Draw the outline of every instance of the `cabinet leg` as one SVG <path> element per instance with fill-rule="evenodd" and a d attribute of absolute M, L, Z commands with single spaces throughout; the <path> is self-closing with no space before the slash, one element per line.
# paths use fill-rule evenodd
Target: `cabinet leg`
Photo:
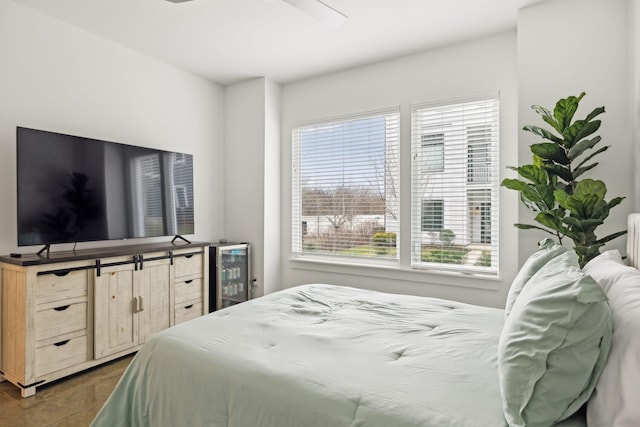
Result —
<path fill-rule="evenodd" d="M 30 397 L 35 395 L 36 393 L 36 386 L 30 386 L 32 387 L 22 388 L 21 389 L 21 396 L 24 398 Z"/>

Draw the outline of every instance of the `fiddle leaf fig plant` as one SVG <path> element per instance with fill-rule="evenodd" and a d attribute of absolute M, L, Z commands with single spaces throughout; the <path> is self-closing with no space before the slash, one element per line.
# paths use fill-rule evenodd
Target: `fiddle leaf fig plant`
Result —
<path fill-rule="evenodd" d="M 532 164 L 509 168 L 516 171 L 522 179 L 503 179 L 502 186 L 519 192 L 521 200 L 528 209 L 536 213 L 535 220 L 539 225 L 515 223 L 519 229 L 535 229 L 544 231 L 555 236 L 560 244 L 565 236 L 572 240 L 581 267 L 600 253 L 600 248 L 610 241 L 625 234 L 626 230 L 616 232 L 601 238 L 596 237 L 595 229 L 604 223 L 612 208 L 621 203 L 624 197 L 616 197 L 606 202 L 607 187 L 603 181 L 588 178 L 579 179 L 587 172 L 596 167 L 599 163 L 592 161 L 596 156 L 606 151 L 610 146 L 597 147 L 601 140 L 601 136 L 594 136 L 602 124 L 596 118 L 605 111 L 604 107 L 597 107 L 582 120 L 573 120 L 580 102 L 585 95 L 584 91 L 578 97 L 570 96 L 557 102 L 553 112 L 543 107 L 535 105 L 531 107 L 553 129 L 547 129 L 536 126 L 526 126 L 522 129 L 542 138 L 543 142 L 529 146 L 534 158 Z"/>

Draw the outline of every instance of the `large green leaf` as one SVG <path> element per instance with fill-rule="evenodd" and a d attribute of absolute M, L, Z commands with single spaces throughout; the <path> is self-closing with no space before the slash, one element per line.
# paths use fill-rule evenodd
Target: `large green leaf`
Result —
<path fill-rule="evenodd" d="M 607 190 L 606 186 L 602 180 L 585 179 L 578 182 L 574 190 L 574 196 L 581 196 L 585 195 L 594 194 L 600 199 L 604 199 L 606 195 Z"/>
<path fill-rule="evenodd" d="M 565 209 L 571 212 L 572 216 L 581 219 L 590 218 L 586 214 L 590 204 L 597 202 L 598 198 L 596 196 L 594 200 L 586 200 L 590 196 L 586 195 L 577 198 L 575 195 L 569 195 L 563 190 L 558 189 L 554 193 L 555 200 Z"/>
<path fill-rule="evenodd" d="M 589 218 L 593 218 L 594 214 L 597 210 L 600 204 L 604 201 L 595 194 L 589 194 L 577 196 L 576 197 L 574 193 L 573 197 L 581 203 L 582 207 L 580 213 L 580 218 L 586 219 Z"/>
<path fill-rule="evenodd" d="M 611 209 L 612 208 L 621 203 L 624 197 L 617 197 L 608 202 L 608 203 L 603 200 L 597 205 L 592 215 L 595 218 L 600 218 L 604 220 L 608 216 Z"/>
<path fill-rule="evenodd" d="M 540 189 L 534 185 L 526 183 L 520 180 L 506 178 L 502 181 L 501 185 L 507 188 L 520 192 L 520 198 L 527 208 L 534 212 L 546 211 L 553 207 L 554 200 L 550 192 L 551 189 L 546 186 L 542 185 Z"/>
<path fill-rule="evenodd" d="M 555 198 L 562 207 L 570 211 L 571 215 L 579 219 L 583 219 L 600 218 L 594 214 L 607 205 L 604 201 L 604 196 L 601 192 L 602 190 L 595 184 L 590 186 L 583 186 L 579 188 L 577 186 L 572 195 L 568 195 L 564 190 L 556 190 L 553 194 Z M 593 192 L 585 192 L 587 187 L 593 188 Z"/>
<path fill-rule="evenodd" d="M 560 133 L 563 131 L 563 126 L 555 120 L 551 112 L 547 109 L 541 106 L 537 105 L 533 105 L 531 108 L 537 113 L 542 116 L 543 120 L 550 125 Z"/>
<path fill-rule="evenodd" d="M 597 116 L 605 112 L 605 110 L 604 105 L 603 107 L 599 107 L 593 110 L 585 119 L 586 121 L 590 121 Z"/>
<path fill-rule="evenodd" d="M 527 185 L 521 192 L 521 199 L 529 208 L 531 210 L 535 212 L 543 211 L 547 211 L 553 207 L 548 205 L 544 197 L 540 193 L 536 187 L 532 185 Z"/>
<path fill-rule="evenodd" d="M 610 209 L 618 205 L 622 202 L 625 197 L 615 197 L 615 198 L 611 200 L 608 204 L 608 208 Z"/>
<path fill-rule="evenodd" d="M 603 245 L 610 241 L 627 233 L 627 230 L 623 230 L 615 233 L 613 233 L 605 237 L 600 239 L 593 243 Z"/>
<path fill-rule="evenodd" d="M 582 166 L 578 168 L 576 168 L 573 172 L 573 176 L 574 180 L 575 180 L 586 172 L 592 169 L 598 165 L 600 163 L 594 163 L 586 166 Z"/>
<path fill-rule="evenodd" d="M 599 149 L 588 156 L 583 160 L 576 166 L 576 169 L 581 167 L 590 160 L 597 155 L 607 150 L 611 146 L 606 146 Z"/>
<path fill-rule="evenodd" d="M 544 201 L 547 210 L 551 210 L 556 206 L 554 195 L 554 186 L 544 183 L 546 184 L 540 184 L 535 186 L 538 192 Z M 563 215 L 559 215 L 560 218 Z"/>
<path fill-rule="evenodd" d="M 541 212 L 536 215 L 535 220 L 541 224 L 547 227 L 557 231 L 561 231 L 565 229 L 565 228 L 561 220 L 548 212 Z"/>
<path fill-rule="evenodd" d="M 554 164 L 546 164 L 542 166 L 548 173 L 556 175 L 567 182 L 573 182 L 573 176 L 570 170 L 566 167 L 560 165 Z"/>
<path fill-rule="evenodd" d="M 504 178 L 501 184 L 501 185 L 509 189 L 518 191 L 522 191 L 528 184 L 520 180 L 516 179 Z"/>
<path fill-rule="evenodd" d="M 568 165 L 570 162 L 565 150 L 560 145 L 553 143 L 538 143 L 530 146 L 531 151 L 536 155 L 541 158 L 547 160 L 553 161 L 560 164 L 564 165 Z"/>
<path fill-rule="evenodd" d="M 601 120 L 595 120 L 589 121 L 586 125 L 581 128 L 575 138 L 575 143 L 580 141 L 590 135 L 596 132 L 600 128 L 601 124 Z"/>
<path fill-rule="evenodd" d="M 541 224 L 563 235 L 570 237 L 571 239 L 575 239 L 578 237 L 577 233 L 572 230 L 564 225 L 560 218 L 558 218 L 551 214 L 547 212 L 541 212 L 536 215 L 535 220 Z"/>
<path fill-rule="evenodd" d="M 523 130 L 531 132 L 543 138 L 559 144 L 564 144 L 564 140 L 545 129 L 541 128 L 537 126 L 524 126 Z"/>
<path fill-rule="evenodd" d="M 577 143 L 569 150 L 568 157 L 571 161 L 575 159 L 582 154 L 585 150 L 593 148 L 595 145 L 601 141 L 601 136 L 597 136 L 589 140 L 584 140 Z"/>
<path fill-rule="evenodd" d="M 534 165 L 524 165 L 516 168 L 512 167 L 510 169 L 515 170 L 518 174 L 534 183 L 539 185 L 548 183 L 549 179 L 547 172 L 543 169 Z"/>
<path fill-rule="evenodd" d="M 562 222 L 568 226 L 573 230 L 585 232 L 583 231 L 592 231 L 598 226 L 603 224 L 603 219 L 580 219 L 570 216 L 569 216 L 562 219 Z"/>
<path fill-rule="evenodd" d="M 532 157 L 533 165 L 539 168 L 543 168 L 545 161 L 534 153 Z"/>
<path fill-rule="evenodd" d="M 528 224 L 517 223 L 513 225 L 517 228 L 525 230 L 528 229 L 538 229 L 553 235 L 554 235 L 558 234 L 554 232 L 549 230 L 542 227 L 537 226 Z"/>
<path fill-rule="evenodd" d="M 525 206 L 528 209 L 533 212 L 540 212 L 541 210 L 539 206 L 534 202 L 527 198 L 523 192 L 520 193 L 520 198 L 522 202 Z"/>
<path fill-rule="evenodd" d="M 565 99 L 560 99 L 556 104 L 554 111 L 554 115 L 557 122 L 562 125 L 563 130 L 569 126 L 578 107 L 580 100 L 585 96 L 585 92 L 582 92 L 578 97 L 570 96 Z"/>
<path fill-rule="evenodd" d="M 601 122 L 597 120 L 590 122 L 583 120 L 578 120 L 571 125 L 565 129 L 562 135 L 564 139 L 564 144 L 569 148 L 573 147 L 573 145 L 580 141 L 584 138 L 594 133 L 600 128 Z"/>

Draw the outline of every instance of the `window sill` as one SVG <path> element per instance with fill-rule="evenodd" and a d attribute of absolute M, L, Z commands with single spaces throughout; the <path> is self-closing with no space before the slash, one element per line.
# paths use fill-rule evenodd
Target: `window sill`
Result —
<path fill-rule="evenodd" d="M 290 257 L 289 261 L 293 269 L 335 273 L 351 275 L 418 282 L 432 284 L 490 290 L 499 290 L 502 278 L 498 275 L 491 275 L 472 272 L 466 273 L 453 271 L 408 267 L 402 266 L 394 262 L 382 263 L 353 263 L 331 259 L 303 257 Z"/>

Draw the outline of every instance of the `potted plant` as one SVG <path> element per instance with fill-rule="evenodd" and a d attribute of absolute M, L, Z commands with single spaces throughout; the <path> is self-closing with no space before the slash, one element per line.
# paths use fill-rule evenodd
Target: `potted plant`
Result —
<path fill-rule="evenodd" d="M 553 112 L 543 107 L 535 105 L 531 107 L 553 129 L 546 129 L 536 126 L 526 126 L 522 129 L 543 138 L 543 142 L 530 145 L 534 163 L 512 168 L 525 180 L 504 178 L 501 185 L 519 192 L 522 201 L 528 209 L 536 213 L 535 220 L 539 225 L 523 224 L 514 224 L 521 229 L 535 229 L 542 230 L 555 236 L 561 245 L 564 237 L 570 238 L 573 242 L 581 267 L 600 253 L 600 248 L 610 241 L 626 233 L 626 229 L 601 238 L 596 237 L 595 231 L 609 215 L 610 209 L 621 203 L 624 197 L 616 197 L 607 202 L 605 198 L 608 189 L 603 181 L 586 178 L 581 179 L 584 174 L 597 166 L 598 162 L 593 162 L 594 157 L 607 150 L 609 146 L 596 147 L 601 141 L 601 136 L 592 136 L 600 129 L 601 121 L 595 118 L 605 111 L 604 107 L 598 107 L 581 120 L 573 120 L 580 102 L 585 95 L 584 91 L 578 97 L 570 96 L 557 102 Z"/>

